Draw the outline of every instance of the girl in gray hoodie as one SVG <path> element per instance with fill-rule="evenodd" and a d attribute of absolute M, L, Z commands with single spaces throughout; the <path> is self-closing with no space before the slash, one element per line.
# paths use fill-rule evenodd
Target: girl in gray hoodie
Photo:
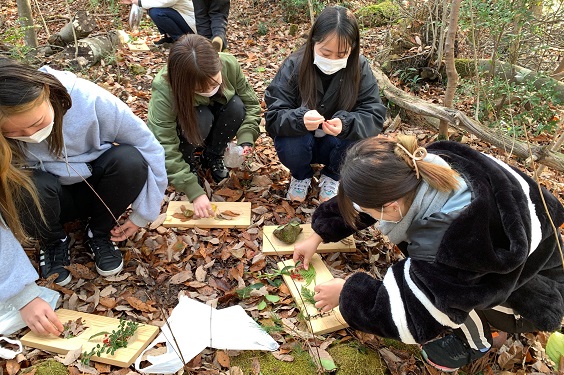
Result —
<path fill-rule="evenodd" d="M 23 195 L 18 207 L 23 228 L 40 242 L 40 270 L 43 277 L 59 274 L 55 281 L 60 285 L 66 285 L 72 278 L 65 266 L 70 265 L 69 240 L 63 228 L 63 223 L 81 218 L 87 221 L 85 247 L 93 254 L 98 273 L 104 277 L 118 273 L 123 267 L 122 254 L 113 242 L 126 239 L 158 216 L 167 182 L 163 149 L 141 119 L 134 115 L 126 104 L 102 88 L 69 72 L 57 71 L 47 67 L 36 70 L 9 59 L 0 59 L 0 130 L 3 142 L 9 145 L 14 155 L 12 165 L 27 171 L 39 198 L 45 221 L 27 193 Z M 119 226 L 116 220 L 131 204 L 131 212 L 127 220 Z"/>

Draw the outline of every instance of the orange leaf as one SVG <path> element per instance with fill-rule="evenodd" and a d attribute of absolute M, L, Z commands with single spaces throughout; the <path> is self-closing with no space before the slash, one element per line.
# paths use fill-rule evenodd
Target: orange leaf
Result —
<path fill-rule="evenodd" d="M 221 350 L 218 350 L 216 353 L 216 358 L 215 358 L 219 364 L 223 367 L 227 368 L 230 367 L 230 359 L 226 352 Z"/>
<path fill-rule="evenodd" d="M 141 311 L 146 312 L 153 312 L 157 311 L 157 309 L 151 306 L 147 303 L 146 303 L 135 297 L 131 296 L 126 298 L 127 302 L 134 308 Z"/>
<path fill-rule="evenodd" d="M 15 359 L 11 359 L 6 362 L 6 370 L 8 374 L 9 375 L 14 375 L 18 373 L 20 369 L 20 365 Z"/>

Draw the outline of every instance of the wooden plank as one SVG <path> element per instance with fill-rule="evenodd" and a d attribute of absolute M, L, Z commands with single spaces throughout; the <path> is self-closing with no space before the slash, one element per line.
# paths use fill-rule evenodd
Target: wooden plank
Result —
<path fill-rule="evenodd" d="M 86 329 L 76 337 L 66 339 L 61 337 L 47 336 L 41 336 L 37 335 L 32 332 L 27 333 L 21 340 L 22 344 L 31 347 L 66 355 L 70 350 L 74 350 L 82 347 L 82 351 L 90 352 L 93 347 L 102 342 L 103 335 L 93 338 L 89 341 L 90 337 L 101 332 L 110 332 L 119 328 L 119 319 L 85 313 L 64 309 L 60 309 L 55 311 L 63 325 L 70 320 L 74 320 L 81 318 L 85 323 Z M 156 326 L 144 324 L 140 324 L 137 329 L 135 336 L 131 339 L 126 348 L 119 348 L 113 356 L 105 353 L 100 356 L 92 356 L 91 360 L 121 367 L 128 367 L 132 364 L 142 351 L 156 336 L 161 328 Z"/>
<path fill-rule="evenodd" d="M 274 236 L 273 233 L 278 226 L 264 226 L 262 231 L 263 233 L 262 253 L 268 255 L 285 255 L 292 254 L 294 250 L 294 244 L 286 244 Z M 356 250 L 354 239 L 352 235 L 339 242 L 325 243 L 320 244 L 317 250 L 318 253 L 349 252 L 355 252 Z M 302 224 L 300 225 L 303 229 L 296 241 L 296 243 L 304 240 L 310 236 L 313 232 L 311 224 Z"/>
<path fill-rule="evenodd" d="M 216 205 L 216 214 L 226 211 L 230 211 L 241 214 L 235 217 L 231 220 L 217 219 L 215 217 L 194 219 L 183 221 L 172 216 L 173 214 L 182 212 L 181 211 L 180 207 L 183 206 L 187 209 L 193 210 L 193 204 L 186 201 L 170 201 L 167 210 L 167 217 L 162 225 L 165 227 L 191 228 L 195 227 L 202 228 L 247 228 L 251 223 L 251 202 L 212 202 L 212 205 Z"/>
<path fill-rule="evenodd" d="M 323 334 L 333 332 L 348 327 L 339 310 L 338 306 L 328 313 L 321 315 L 316 307 L 305 301 L 305 309 L 308 313 L 304 316 L 310 316 L 311 327 L 314 334 Z M 316 271 L 316 278 L 314 282 L 306 287 L 312 291 L 316 285 L 332 280 L 334 278 L 319 255 L 315 253 L 310 263 L 310 267 L 314 267 Z M 298 308 L 302 311 L 304 310 L 304 303 L 301 294 L 301 289 L 306 283 L 302 280 L 296 280 L 287 275 L 283 275 L 283 278 L 297 304 Z M 294 265 L 293 260 L 287 260 L 276 263 L 280 270 L 289 265 Z"/>
<path fill-rule="evenodd" d="M 150 49 L 145 42 L 146 41 L 141 40 L 137 40 L 130 43 L 127 43 L 129 50 L 134 51 L 149 51 Z"/>

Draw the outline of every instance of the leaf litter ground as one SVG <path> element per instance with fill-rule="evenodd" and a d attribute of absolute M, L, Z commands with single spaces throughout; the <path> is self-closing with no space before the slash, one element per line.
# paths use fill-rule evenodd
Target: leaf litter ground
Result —
<path fill-rule="evenodd" d="M 310 222 L 311 216 L 318 204 L 315 187 L 305 204 L 291 204 L 283 199 L 289 178 L 288 172 L 278 161 L 271 139 L 264 132 L 257 141 L 254 153 L 241 169 L 233 171 L 230 178 L 217 186 L 209 176 L 202 175 L 206 182 L 206 187 L 215 201 L 234 201 L 243 199 L 252 203 L 252 225 L 246 229 L 194 229 L 179 230 L 162 226 L 168 202 L 183 198 L 171 187 L 167 189 L 160 217 L 147 229 L 142 229 L 134 238 L 120 244 L 125 260 L 125 268 L 119 275 L 103 278 L 95 274 L 93 260 L 84 252 L 82 223 L 77 222 L 66 225 L 72 239 L 71 255 L 73 282 L 66 287 L 59 287 L 50 280 L 44 280 L 40 283 L 62 293 L 62 308 L 161 325 L 177 303 L 180 293 L 221 308 L 236 304 L 242 305 L 252 317 L 260 321 L 272 321 L 272 314 L 288 324 L 299 324 L 298 313 L 287 287 L 278 280 L 266 280 L 261 275 L 275 272 L 277 257 L 265 257 L 261 252 L 261 226 L 286 224 L 291 218 L 298 218 L 303 223 Z M 297 25 L 296 34 L 290 35 L 278 2 L 271 0 L 233 0 L 229 22 L 229 51 L 237 57 L 260 99 L 283 59 L 304 42 L 309 28 L 308 19 L 304 17 Z M 127 103 L 140 118 L 146 119 L 152 78 L 166 63 L 168 49 L 151 46 L 160 36 L 146 16 L 136 37 L 145 40 L 150 47 L 150 51 L 132 52 L 124 45 L 100 64 L 76 73 L 99 84 Z M 551 372 L 545 364 L 543 352 L 547 337 L 545 333 L 520 335 L 510 335 L 488 356 L 468 371 L 497 372 L 501 368 L 511 373 Z M 361 268 L 381 278 L 389 266 L 400 258 L 399 252 L 382 238 L 375 229 L 367 229 L 354 237 L 359 252 L 330 254 L 323 257 L 335 277 L 342 277 Z M 379 350 L 391 373 L 437 373 L 415 358 L 412 350 L 402 348 L 374 336 L 348 330 L 342 330 L 328 336 L 330 340 L 352 341 Z M 116 14 L 110 10 L 112 4 L 102 0 L 89 5 L 79 2 L 70 3 L 71 14 L 87 5 L 97 21 L 100 33 L 117 28 L 127 30 L 128 6 L 121 6 Z M 33 7 L 36 21 L 44 17 L 49 33 L 42 27 L 37 28 L 40 44 L 45 44 L 48 34 L 54 33 L 69 21 L 65 2 L 46 0 Z M 224 351 L 206 350 L 191 361 L 188 367 L 191 373 L 219 374 L 228 372 L 229 358 Z M 17 359 L 2 362 L 2 370 L 12 374 L 54 355 L 43 351 L 26 349 Z M 376 58 L 382 52 L 386 30 L 370 29 L 362 32 L 362 51 L 368 58 Z M 14 29 L 18 18 L 15 4 L 3 4 L 0 20 L 0 33 L 11 33 Z M 296 330 L 285 329 L 271 334 L 286 348 L 296 345 L 307 351 L 306 339 L 295 337 Z M 514 165 L 518 163 L 499 150 L 467 134 L 464 139 L 475 148 L 498 156 Z M 562 175 L 546 169 L 541 182 L 561 198 Z M 435 140 L 435 131 L 402 124 L 401 130 L 415 133 L 422 144 Z M 128 374 L 131 370 L 95 363 L 93 369 L 80 369 L 94 373 Z M 36 65 L 47 64 L 64 69 L 67 62 L 56 56 L 39 56 Z M 430 101 L 441 100 L 442 88 L 432 87 L 420 94 Z M 37 250 L 29 247 L 26 252 L 37 267 Z M 279 302 L 264 304 L 265 296 L 279 296 Z M 67 367 L 71 374 L 78 373 L 78 368 L 73 365 Z M 365 4 L 360 0 L 351 3 L 353 9 Z M 253 373 L 260 372 L 260 364 L 253 362 Z M 276 356 L 285 356 L 292 350 L 285 349 Z M 0 44 L 3 51 L 14 46 Z M 251 287 L 249 293 L 236 292 Z"/>

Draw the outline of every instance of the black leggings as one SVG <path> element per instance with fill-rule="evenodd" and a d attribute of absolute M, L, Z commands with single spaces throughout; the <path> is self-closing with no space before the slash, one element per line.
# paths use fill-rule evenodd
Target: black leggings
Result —
<path fill-rule="evenodd" d="M 198 125 L 201 137 L 204 139 L 204 149 L 203 156 L 206 158 L 222 158 L 228 143 L 234 138 L 244 119 L 246 113 L 244 104 L 239 96 L 235 95 L 225 106 L 215 102 L 209 106 L 200 106 L 196 107 Z M 184 136 L 179 125 L 177 130 L 180 141 L 179 148 L 185 161 L 191 165 L 194 161 L 194 152 L 197 147 L 189 142 Z"/>
<path fill-rule="evenodd" d="M 89 219 L 88 225 L 94 236 L 108 236 L 110 231 L 115 225 L 114 217 L 118 218 L 137 197 L 147 181 L 148 173 L 148 165 L 142 155 L 135 147 L 127 145 L 119 145 L 110 148 L 95 160 L 89 163 L 93 174 L 85 180 L 94 188 L 99 198 L 84 181 L 70 185 L 61 185 L 58 177 L 45 171 L 35 170 L 32 176 L 47 224 L 42 221 L 38 212 L 29 196 L 24 200 L 26 214 L 21 216 L 25 230 L 43 244 L 50 244 L 66 236 L 63 227 L 64 223 L 77 219 Z"/>

